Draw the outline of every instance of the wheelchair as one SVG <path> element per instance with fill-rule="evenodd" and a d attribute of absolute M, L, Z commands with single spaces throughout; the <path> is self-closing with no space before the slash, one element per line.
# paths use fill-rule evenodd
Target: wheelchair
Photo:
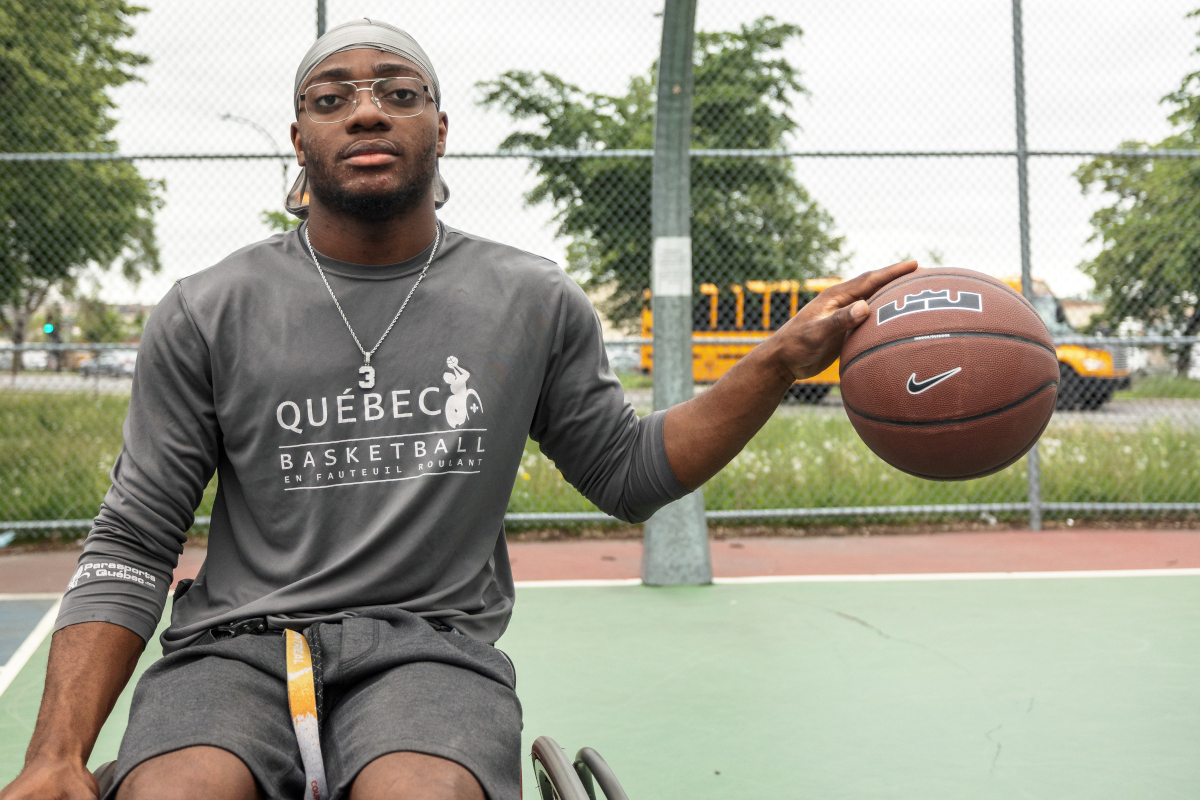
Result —
<path fill-rule="evenodd" d="M 598 797 L 607 800 L 629 800 L 612 770 L 600 755 L 593 748 L 585 747 L 579 750 L 573 763 L 569 761 L 565 750 L 548 736 L 540 736 L 533 742 L 531 756 L 536 784 L 541 800 L 598 800 L 597 786 L 602 794 Z"/>
<path fill-rule="evenodd" d="M 569 762 L 565 751 L 550 737 L 540 736 L 533 744 L 531 754 L 536 783 L 541 800 L 598 800 L 596 790 L 598 786 L 603 800 L 628 800 L 627 796 L 610 767 L 594 749 L 586 746 L 579 751 L 573 763 Z M 99 784 L 101 797 L 110 788 L 115 772 L 115 761 L 109 761 L 100 766 L 94 773 Z"/>

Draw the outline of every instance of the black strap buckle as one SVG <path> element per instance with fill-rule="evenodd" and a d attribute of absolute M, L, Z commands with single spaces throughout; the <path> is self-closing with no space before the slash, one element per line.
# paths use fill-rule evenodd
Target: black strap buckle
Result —
<path fill-rule="evenodd" d="M 235 637 L 244 634 L 262 634 L 268 632 L 267 621 L 265 617 L 261 617 L 235 621 L 214 627 L 211 631 L 215 639 L 220 640 Z"/>

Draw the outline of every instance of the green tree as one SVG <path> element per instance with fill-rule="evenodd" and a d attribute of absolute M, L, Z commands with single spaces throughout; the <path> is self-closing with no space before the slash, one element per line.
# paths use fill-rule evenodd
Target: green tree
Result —
<path fill-rule="evenodd" d="M 503 108 L 515 121 L 537 121 L 538 131 L 512 133 L 501 147 L 531 151 L 539 183 L 526 197 L 528 205 L 550 202 L 555 207 L 559 235 L 568 238 L 568 269 L 588 291 L 611 292 L 600 306 L 612 321 L 629 329 L 636 323 L 649 282 L 651 255 L 651 160 L 644 158 L 576 158 L 538 157 L 537 152 L 562 149 L 653 149 L 656 66 L 648 76 L 633 76 L 623 97 L 587 92 L 550 73 L 506 72 L 496 80 L 479 84 L 482 105 Z M 783 158 L 702 158 L 691 160 L 694 285 L 709 282 L 724 286 L 749 280 L 799 279 L 826 274 L 841 264 L 842 238 L 834 235 L 832 219 L 797 181 L 791 161 Z M 789 114 L 795 96 L 805 94 L 798 70 L 779 53 L 787 42 L 802 35 L 800 28 L 765 17 L 731 32 L 697 32 L 694 56 L 693 147 L 708 149 L 773 149 L 785 147 L 785 138 L 799 127 Z"/>
<path fill-rule="evenodd" d="M 1081 265 L 1081 269 L 1095 280 L 1097 290 L 1105 300 L 1104 310 L 1091 322 L 1091 329 L 1113 330 L 1128 320 L 1139 321 L 1149 332 L 1193 336 L 1200 333 L 1200 159 L 1151 157 L 1155 150 L 1200 149 L 1200 70 L 1184 77 L 1178 89 L 1161 99 L 1175 107 L 1168 118 L 1179 130 L 1156 144 L 1127 140 L 1121 148 L 1146 151 L 1147 157 L 1098 158 L 1085 164 L 1075 173 L 1085 193 L 1097 188 L 1116 197 L 1112 203 L 1094 213 L 1091 220 L 1094 230 L 1091 240 L 1103 243 L 1101 254 Z M 1191 367 L 1192 346 L 1174 348 L 1178 373 L 1185 376 Z M 1197 10 L 1188 17 L 1200 16 Z"/>
<path fill-rule="evenodd" d="M 130 281 L 161 268 L 151 216 L 160 205 L 159 184 L 142 178 L 133 164 L 123 160 L 0 162 L 0 330 L 18 344 L 25 342 L 28 322 L 53 289 L 70 295 L 80 275 L 90 268 L 107 270 L 117 266 Z M 82 152 L 104 154 L 118 149 L 110 134 L 115 123 L 109 89 L 137 79 L 133 69 L 148 63 L 147 57 L 121 49 L 120 42 L 134 32 L 129 20 L 145 10 L 120 0 L 58 0 L 52 3 L 8 2 L 0 6 L 0 153 Z"/>
<path fill-rule="evenodd" d="M 127 324 L 121 314 L 111 305 L 103 301 L 94 294 L 90 297 L 79 299 L 75 322 L 80 329 L 80 341 L 92 343 L 112 343 L 125 341 L 129 333 Z"/>

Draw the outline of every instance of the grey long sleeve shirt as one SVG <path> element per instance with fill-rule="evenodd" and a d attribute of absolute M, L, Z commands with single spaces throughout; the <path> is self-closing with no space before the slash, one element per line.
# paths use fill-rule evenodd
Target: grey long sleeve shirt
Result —
<path fill-rule="evenodd" d="M 442 246 L 407 308 L 371 360 L 374 383 L 358 371 L 364 362 L 296 230 L 255 244 L 174 285 L 151 315 L 140 347 L 122 450 L 112 471 L 112 482 L 66 594 L 55 629 L 87 621 L 115 622 L 148 640 L 161 616 L 172 574 L 203 492 L 215 470 L 219 477 L 206 561 L 192 587 L 176 602 L 162 642 L 167 653 L 186 645 L 217 624 L 266 616 L 273 625 L 340 618 L 381 606 L 395 606 L 443 621 L 478 639 L 492 643 L 504 632 L 515 595 L 502 524 L 527 435 L 535 439 L 568 480 L 601 509 L 627 521 L 642 521 L 662 505 L 685 494 L 665 458 L 661 413 L 639 419 L 607 364 L 598 317 L 584 293 L 557 265 L 525 252 L 447 228 Z M 429 252 L 391 266 L 362 266 L 322 259 L 330 284 L 365 348 L 379 340 L 428 258 Z"/>

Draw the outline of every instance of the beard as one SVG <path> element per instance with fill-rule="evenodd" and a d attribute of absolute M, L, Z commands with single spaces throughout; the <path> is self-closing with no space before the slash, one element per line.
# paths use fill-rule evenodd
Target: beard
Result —
<path fill-rule="evenodd" d="M 309 160 L 306 166 L 309 191 L 324 205 L 344 215 L 372 222 L 379 222 L 402 215 L 426 201 L 432 189 L 436 171 L 436 139 L 410 162 L 412 167 L 407 170 L 400 185 L 393 190 L 382 192 L 352 192 L 337 182 L 330 166 L 332 160 L 323 156 Z"/>

